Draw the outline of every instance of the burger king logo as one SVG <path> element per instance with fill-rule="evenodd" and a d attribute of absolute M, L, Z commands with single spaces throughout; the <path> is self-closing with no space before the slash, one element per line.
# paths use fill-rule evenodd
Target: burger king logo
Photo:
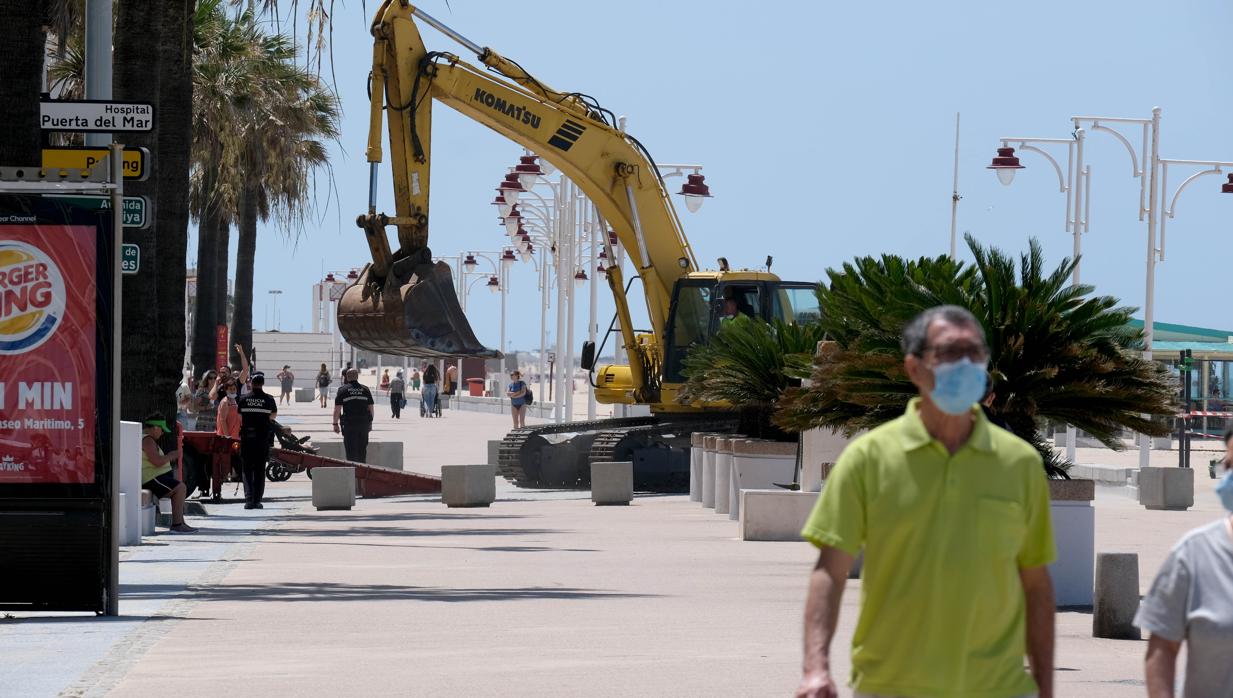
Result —
<path fill-rule="evenodd" d="M 36 348 L 52 336 L 64 318 L 65 298 L 65 287 L 59 270 L 50 257 L 41 250 L 27 243 L 14 241 L 0 241 L 0 355 L 20 354 Z"/>

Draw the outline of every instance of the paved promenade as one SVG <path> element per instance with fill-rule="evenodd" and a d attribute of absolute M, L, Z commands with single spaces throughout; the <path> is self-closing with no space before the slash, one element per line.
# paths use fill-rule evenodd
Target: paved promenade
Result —
<path fill-rule="evenodd" d="M 120 619 L 16 614 L 0 623 L 0 696 L 307 695 L 749 696 L 790 695 L 799 675 L 801 609 L 814 551 L 806 543 L 744 543 L 735 539 L 737 525 L 679 496 L 639 496 L 631 507 L 593 507 L 586 492 L 528 492 L 500 484 L 497 503 L 488 509 L 450 510 L 426 495 L 360 501 L 350 512 L 315 512 L 307 502 L 308 481 L 302 475 L 267 488 L 274 501 L 263 511 L 245 511 L 237 505 L 211 506 L 197 536 L 161 536 L 124 552 Z M 1059 614 L 1059 696 L 1143 696 L 1141 662 L 1146 643 L 1091 639 L 1091 613 Z M 1169 547 L 1184 531 L 1219 516 L 1211 481 L 1201 477 L 1194 510 L 1148 513 L 1127 497 L 1101 494 L 1097 501 L 1097 549 L 1139 553 L 1144 590 Z M 381 408 L 373 437 L 405 440 L 407 468 L 434 474 L 442 464 L 483 462 L 487 440 L 504 434 L 509 416 L 448 412 L 441 420 L 391 420 Z M 850 584 L 833 656 L 845 677 L 860 582 Z M 283 410 L 302 433 L 322 435 L 330 411 L 306 404 Z"/>

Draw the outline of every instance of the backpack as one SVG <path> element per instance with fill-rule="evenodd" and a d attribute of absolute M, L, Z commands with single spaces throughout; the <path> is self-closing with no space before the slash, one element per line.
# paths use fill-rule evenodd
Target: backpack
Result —
<path fill-rule="evenodd" d="M 534 396 L 533 392 L 528 385 L 525 389 L 524 400 L 524 404 L 529 406 L 534 404 Z"/>

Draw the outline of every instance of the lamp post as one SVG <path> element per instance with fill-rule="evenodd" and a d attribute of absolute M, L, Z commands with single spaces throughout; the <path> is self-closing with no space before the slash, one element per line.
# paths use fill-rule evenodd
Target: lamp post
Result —
<path fill-rule="evenodd" d="M 554 418 L 559 423 L 573 416 L 573 391 L 565 384 L 568 379 L 572 388 L 572 369 L 575 361 L 574 330 L 576 290 L 589 283 L 588 340 L 595 343 L 597 337 L 598 285 L 610 266 L 620 266 L 625 256 L 617 244 L 607 238 L 607 226 L 594 205 L 573 182 L 563 175 L 549 179 L 555 171 L 548 162 L 527 150 L 497 187 L 497 196 L 492 203 L 497 206 L 500 219 L 524 261 L 535 261 L 540 277 L 541 301 L 541 347 L 539 358 L 542 395 L 545 372 L 547 312 L 551 285 L 556 282 L 557 306 L 555 354 L 563 367 L 555 387 Z M 678 194 L 684 197 L 687 209 L 695 213 L 711 194 L 699 164 L 660 164 L 657 169 L 664 180 L 677 176 L 687 178 Z M 593 387 L 588 384 L 587 419 L 595 419 L 597 408 Z M 532 253 L 536 246 L 552 255 L 551 266 L 547 255 L 539 262 Z M 549 200 L 535 190 L 546 186 L 551 193 Z M 621 347 L 617 342 L 617 361 L 621 360 Z"/>
<path fill-rule="evenodd" d="M 1085 129 L 1109 134 L 1124 146 L 1131 158 L 1132 175 L 1140 179 L 1139 220 L 1147 222 L 1144 321 L 1144 359 L 1153 359 L 1155 264 L 1164 259 L 1164 237 L 1167 217 L 1172 219 L 1178 197 L 1187 186 L 1199 177 L 1210 174 L 1223 174 L 1222 168 L 1233 168 L 1233 164 L 1222 161 L 1162 159 L 1159 155 L 1161 108 L 1154 106 L 1150 118 L 1109 117 L 1084 115 L 1070 117 L 1077 135 Z M 1207 168 L 1191 175 L 1178 186 L 1166 203 L 1167 174 L 1169 165 L 1197 166 Z M 1144 436 L 1140 438 L 1139 467 L 1150 466 L 1150 440 Z M 1087 197 L 1088 186 L 1085 180 L 1082 194 L 1076 188 L 1074 209 L 1078 210 L 1080 196 Z M 1137 149 L 1123 131 L 1118 129 L 1129 129 L 1137 141 L 1141 135 L 1141 146 Z M 1233 177 L 1228 184 L 1221 187 L 1221 193 L 1233 193 Z M 1077 152 L 1078 167 L 1082 167 L 1082 149 L 1081 144 Z M 1073 458 L 1073 446 L 1068 444 L 1068 457 Z M 1159 247 L 1157 241 L 1157 229 L 1159 225 Z M 1140 133 L 1134 133 L 1135 126 Z"/>

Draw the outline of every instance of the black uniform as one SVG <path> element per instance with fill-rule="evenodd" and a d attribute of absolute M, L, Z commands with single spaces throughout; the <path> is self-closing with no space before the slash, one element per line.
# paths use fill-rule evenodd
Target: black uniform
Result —
<path fill-rule="evenodd" d="M 372 418 L 370 406 L 374 404 L 374 400 L 368 388 L 357 381 L 344 383 L 337 391 L 335 404 L 341 408 L 340 424 L 347 460 L 359 463 L 365 463 Z"/>
<path fill-rule="evenodd" d="M 273 397 L 255 386 L 253 392 L 240 396 L 237 400 L 241 421 L 240 441 L 241 445 L 242 472 L 247 505 L 259 505 L 263 496 L 265 484 L 265 471 L 270 451 L 271 420 L 277 409 L 277 403 Z"/>

